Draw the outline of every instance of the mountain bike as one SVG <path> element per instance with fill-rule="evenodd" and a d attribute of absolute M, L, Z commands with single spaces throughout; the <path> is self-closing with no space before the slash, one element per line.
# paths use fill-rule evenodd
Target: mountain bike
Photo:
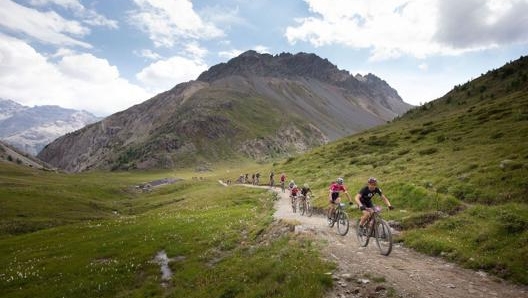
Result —
<path fill-rule="evenodd" d="M 307 196 L 300 195 L 300 196 L 298 199 L 298 205 L 299 211 L 301 215 L 305 215 L 305 213 L 308 217 L 312 216 L 313 212 L 313 208 L 311 204 L 311 198 L 308 194 Z"/>
<path fill-rule="evenodd" d="M 298 201 L 298 197 L 296 196 L 294 196 L 290 195 L 291 202 L 292 208 L 293 213 L 296 213 Z"/>
<path fill-rule="evenodd" d="M 281 181 L 280 183 L 282 192 L 285 193 L 285 181 Z"/>
<path fill-rule="evenodd" d="M 329 227 L 333 227 L 337 222 L 337 226 L 338 234 L 344 236 L 348 233 L 349 227 L 349 219 L 347 213 L 345 212 L 345 208 L 346 204 L 344 203 L 339 203 L 335 209 L 333 215 L 329 220 L 328 218 L 328 223 Z"/>
<path fill-rule="evenodd" d="M 389 255 L 392 249 L 392 236 L 391 229 L 387 222 L 381 218 L 381 212 L 382 208 L 379 206 L 375 206 L 374 208 L 370 208 L 373 212 L 372 214 L 366 222 L 363 228 L 360 227 L 360 219 L 357 220 L 356 229 L 356 233 L 358 241 L 361 247 L 365 247 L 368 245 L 370 237 L 374 237 L 381 254 L 387 256 Z"/>

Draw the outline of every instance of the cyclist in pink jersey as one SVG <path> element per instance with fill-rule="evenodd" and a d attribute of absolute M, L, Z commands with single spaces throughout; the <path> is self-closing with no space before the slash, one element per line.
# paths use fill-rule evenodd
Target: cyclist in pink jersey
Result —
<path fill-rule="evenodd" d="M 346 195 L 348 199 L 350 204 L 352 204 L 352 200 L 344 184 L 344 182 L 343 178 L 339 177 L 336 181 L 331 184 L 329 188 L 329 205 L 328 209 L 327 214 L 328 219 L 331 219 L 332 215 L 335 210 L 335 206 L 340 203 L 340 199 L 339 195 L 341 191 L 342 192 Z"/>

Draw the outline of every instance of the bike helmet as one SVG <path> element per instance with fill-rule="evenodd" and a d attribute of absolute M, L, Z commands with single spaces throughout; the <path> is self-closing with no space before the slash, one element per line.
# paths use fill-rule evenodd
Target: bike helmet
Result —
<path fill-rule="evenodd" d="M 377 184 L 377 179 L 374 177 L 370 177 L 367 182 L 369 184 L 375 184 L 373 185 Z"/>
<path fill-rule="evenodd" d="M 344 181 L 343 178 L 339 177 L 340 178 L 337 178 L 336 182 L 339 184 L 343 184 Z"/>
<path fill-rule="evenodd" d="M 310 188 L 308 187 L 310 186 L 306 183 L 302 186 L 306 189 Z"/>

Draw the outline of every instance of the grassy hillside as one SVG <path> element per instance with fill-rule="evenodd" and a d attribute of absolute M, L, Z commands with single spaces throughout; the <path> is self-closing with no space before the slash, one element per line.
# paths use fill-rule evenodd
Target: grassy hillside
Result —
<path fill-rule="evenodd" d="M 493 70 L 477 79 L 456 87 L 442 98 L 414 109 L 392 123 L 341 140 L 319 148 L 307 154 L 274 165 L 277 172 L 284 171 L 299 184 L 307 182 L 318 192 L 317 205 L 326 206 L 326 190 L 330 182 L 338 176 L 344 176 L 346 183 L 354 195 L 371 175 L 379 178 L 381 187 L 400 211 L 387 213 L 386 217 L 400 221 L 405 231 L 400 240 L 407 245 L 431 254 L 440 255 L 474 269 L 480 269 L 528 285 L 528 203 L 526 199 L 528 192 L 528 58 L 524 57 L 497 70 Z"/>
<path fill-rule="evenodd" d="M 20 166 L 0 163 L 0 199 L 2 218 L 0 241 L 0 285 L 3 297 L 268 297 L 319 297 L 332 282 L 326 273 L 332 266 L 319 260 L 318 248 L 306 239 L 292 236 L 287 225 L 271 223 L 273 197 L 270 192 L 236 187 L 224 188 L 213 178 L 191 179 L 197 173 L 98 173 L 78 175 L 67 175 L 38 171 Z M 188 179 L 145 192 L 136 192 L 130 188 L 138 183 L 175 175 Z M 164 251 L 171 260 L 169 267 L 173 273 L 172 280 L 164 282 L 155 256 Z M 291 275 L 291 268 L 296 268 L 296 273 Z"/>

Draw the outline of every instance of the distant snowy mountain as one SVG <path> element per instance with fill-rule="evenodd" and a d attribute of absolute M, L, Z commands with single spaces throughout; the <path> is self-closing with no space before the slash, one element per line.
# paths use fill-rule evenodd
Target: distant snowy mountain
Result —
<path fill-rule="evenodd" d="M 0 99 L 0 139 L 24 152 L 35 155 L 46 145 L 61 136 L 102 119 L 88 112 L 62 108 L 58 106 L 41 106 L 29 107 L 21 105 L 11 100 Z"/>

